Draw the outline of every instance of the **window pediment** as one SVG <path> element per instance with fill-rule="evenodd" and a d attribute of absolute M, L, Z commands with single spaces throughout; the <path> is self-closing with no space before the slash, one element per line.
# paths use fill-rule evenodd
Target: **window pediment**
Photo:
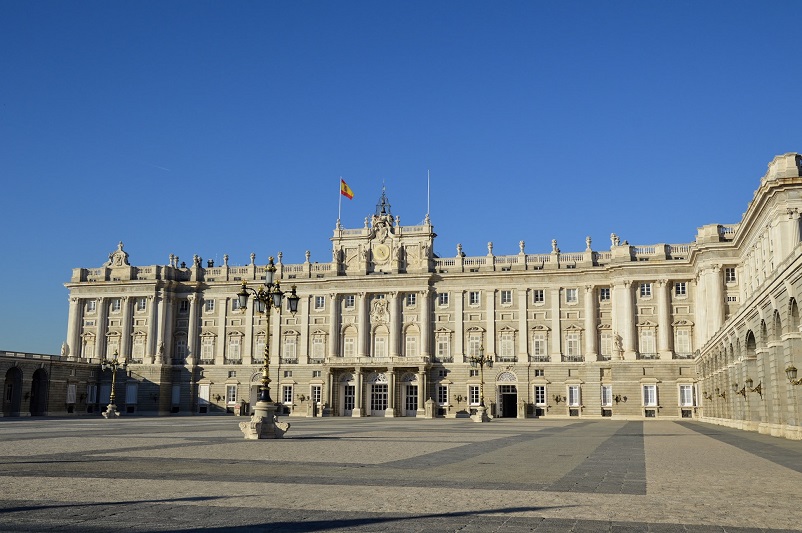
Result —
<path fill-rule="evenodd" d="M 565 328 L 565 331 L 581 331 L 584 329 L 583 328 L 575 324 L 571 324 L 571 325 Z"/>
<path fill-rule="evenodd" d="M 678 320 L 674 322 L 671 325 L 675 327 L 689 326 L 694 326 L 693 322 L 689 320 Z"/>
<path fill-rule="evenodd" d="M 644 321 L 637 324 L 637 327 L 642 328 L 655 328 L 659 325 L 657 323 L 647 320 Z"/>
<path fill-rule="evenodd" d="M 544 332 L 550 331 L 550 328 L 544 325 L 538 324 L 539 325 L 532 326 L 531 331 Z"/>

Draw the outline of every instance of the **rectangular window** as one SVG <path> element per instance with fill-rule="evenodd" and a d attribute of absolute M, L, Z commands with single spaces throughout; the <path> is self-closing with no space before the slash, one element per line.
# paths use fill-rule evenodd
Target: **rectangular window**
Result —
<path fill-rule="evenodd" d="M 643 385 L 643 405 L 649 407 L 657 406 L 657 392 L 656 385 Z"/>
<path fill-rule="evenodd" d="M 600 301 L 610 301 L 611 299 L 611 289 L 606 287 L 604 288 L 600 288 L 599 291 L 599 297 Z"/>
<path fill-rule="evenodd" d="M 501 290 L 500 293 L 500 303 L 503 305 L 510 305 L 512 302 L 512 291 L 510 290 Z"/>
<path fill-rule="evenodd" d="M 437 356 L 442 358 L 450 355 L 450 346 L 449 339 L 448 335 L 439 335 L 437 338 Z"/>
<path fill-rule="evenodd" d="M 580 389 L 580 385 L 572 385 L 568 387 L 568 405 L 571 407 L 579 407 L 581 404 Z"/>
<path fill-rule="evenodd" d="M 448 405 L 449 401 L 448 400 L 448 385 L 437 385 L 437 400 L 439 405 L 442 406 Z"/>
<path fill-rule="evenodd" d="M 533 355 L 538 356 L 543 356 L 547 355 L 547 350 L 546 335 L 542 333 L 535 333 L 533 336 L 533 341 L 532 345 Z"/>
<path fill-rule="evenodd" d="M 234 335 L 229 338 L 229 348 L 228 358 L 234 360 L 241 360 L 241 339 L 239 335 Z"/>
<path fill-rule="evenodd" d="M 296 359 L 297 349 L 297 337 L 294 335 L 288 335 L 284 337 L 283 354 L 283 359 L 288 360 L 292 360 Z"/>
<path fill-rule="evenodd" d="M 142 335 L 138 335 L 134 337 L 133 345 L 132 358 L 136 360 L 142 360 L 144 356 L 145 350 L 145 342 L 146 338 Z"/>
<path fill-rule="evenodd" d="M 315 378 L 320 378 L 322 375 L 322 371 L 318 370 L 313 370 L 312 373 L 312 377 Z"/>
<path fill-rule="evenodd" d="M 479 377 L 479 370 L 477 369 L 470 369 L 469 372 L 469 377 Z"/>
<path fill-rule="evenodd" d="M 110 308 L 112 312 L 119 312 L 121 309 L 121 301 L 119 298 L 111 299 L 111 303 Z"/>
<path fill-rule="evenodd" d="M 146 307 L 147 299 L 143 297 L 141 297 L 137 299 L 136 304 L 136 310 L 139 311 L 145 311 Z"/>
<path fill-rule="evenodd" d="M 189 309 L 189 301 L 185 299 L 184 300 L 180 300 L 179 305 L 179 313 L 184 314 L 188 313 Z"/>
<path fill-rule="evenodd" d="M 345 337 L 344 340 L 343 353 L 344 357 L 355 357 L 355 337 Z"/>
<path fill-rule="evenodd" d="M 202 337 L 201 346 L 201 360 L 214 360 L 214 337 L 210 336 Z"/>
<path fill-rule="evenodd" d="M 116 358 L 119 354 L 119 338 L 115 336 L 107 338 L 107 346 L 106 357 L 114 357 Z"/>
<path fill-rule="evenodd" d="M 405 299 L 406 297 L 406 305 L 410 307 L 416 305 L 416 296 L 418 296 L 414 293 L 407 293 Z"/>
<path fill-rule="evenodd" d="M 640 285 L 640 296 L 645 298 L 650 297 L 651 297 L 652 293 L 652 290 L 651 283 L 643 283 L 641 284 Z"/>
<path fill-rule="evenodd" d="M 408 357 L 417 357 L 418 353 L 417 346 L 418 348 L 417 335 L 405 335 L 405 355 Z"/>
<path fill-rule="evenodd" d="M 531 292 L 533 292 L 533 303 L 536 304 L 543 304 L 545 301 L 545 297 L 544 290 L 542 289 L 535 289 Z"/>
<path fill-rule="evenodd" d="M 650 328 L 643 328 L 640 333 L 640 350 L 639 350 L 641 354 L 656 354 L 654 329 Z"/>
<path fill-rule="evenodd" d="M 213 312 L 215 308 L 215 301 L 213 300 L 205 300 L 204 303 L 204 311 L 207 312 Z"/>
<path fill-rule="evenodd" d="M 675 353 L 680 354 L 686 355 L 692 353 L 690 329 L 677 329 L 675 332 Z"/>
<path fill-rule="evenodd" d="M 546 405 L 546 386 L 535 386 L 534 390 L 535 402 L 536 405 L 542 406 Z"/>
<path fill-rule="evenodd" d="M 566 355 L 571 356 L 576 356 L 580 355 L 580 333 L 566 333 Z"/>
<path fill-rule="evenodd" d="M 469 405 L 479 405 L 480 399 L 480 389 L 478 385 L 470 385 L 468 388 Z"/>
<path fill-rule="evenodd" d="M 228 373 L 228 377 L 231 378 L 235 378 L 237 374 L 236 371 L 229 371 Z"/>
<path fill-rule="evenodd" d="M 541 369 L 534 369 L 534 377 L 544 377 L 545 374 L 544 369 L 540 368 Z"/>
<path fill-rule="evenodd" d="M 735 283 L 736 281 L 736 269 L 731 267 L 727 267 L 726 269 L 725 267 L 725 282 L 728 283 Z"/>
<path fill-rule="evenodd" d="M 469 294 L 469 305 L 475 306 L 480 304 L 480 292 L 478 291 L 470 291 Z"/>
<path fill-rule="evenodd" d="M 694 405 L 693 385 L 687 384 L 689 385 L 679 385 L 679 396 L 680 406 L 685 407 L 690 407 Z"/>
<path fill-rule="evenodd" d="M 322 387 L 318 385 L 313 385 L 311 388 L 311 399 L 314 404 L 318 404 L 321 402 L 322 392 Z"/>
<path fill-rule="evenodd" d="M 253 358 L 256 362 L 256 360 L 263 361 L 264 359 L 265 341 L 265 335 L 260 335 L 256 337 L 255 349 L 253 354 Z"/>
<path fill-rule="evenodd" d="M 386 337 L 376 337 L 374 341 L 374 357 L 387 357 L 387 346 Z"/>
<path fill-rule="evenodd" d="M 226 402 L 228 405 L 232 405 L 236 404 L 237 398 L 237 385 L 226 385 Z"/>
<path fill-rule="evenodd" d="M 323 296 L 315 296 L 314 301 L 314 308 L 317 310 L 321 310 L 325 308 L 325 297 Z"/>
<path fill-rule="evenodd" d="M 468 356 L 479 356 L 482 344 L 482 335 L 478 333 L 470 333 L 468 339 Z"/>
<path fill-rule="evenodd" d="M 138 382 L 127 382 L 126 385 L 125 403 L 128 405 L 136 405 L 138 397 Z"/>
<path fill-rule="evenodd" d="M 345 308 L 354 308 L 355 304 L 355 296 L 353 295 L 346 295 L 344 299 L 344 302 Z"/>
<path fill-rule="evenodd" d="M 578 301 L 578 290 L 575 288 L 567 288 L 569 289 L 565 289 L 566 304 L 567 303 L 577 303 Z"/>
<path fill-rule="evenodd" d="M 240 310 L 241 306 L 240 305 L 239 298 L 233 298 L 231 302 L 231 309 L 232 311 L 236 311 Z"/>
<path fill-rule="evenodd" d="M 283 373 L 283 377 L 286 378 L 291 378 L 293 375 L 293 371 L 289 370 L 285 370 Z"/>
<path fill-rule="evenodd" d="M 313 337 L 312 342 L 312 358 L 319 359 L 324 358 L 325 348 L 325 339 L 323 335 L 318 335 Z"/>
<path fill-rule="evenodd" d="M 503 358 L 508 359 L 513 358 L 514 354 L 514 332 L 502 332 L 500 337 L 499 356 Z"/>
<path fill-rule="evenodd" d="M 185 359 L 187 355 L 187 343 L 186 339 L 177 339 L 176 342 L 176 357 L 181 360 Z"/>
<path fill-rule="evenodd" d="M 448 306 L 449 304 L 449 293 L 438 293 L 438 305 L 443 306 Z"/>
<path fill-rule="evenodd" d="M 605 357 L 610 357 L 612 354 L 612 334 L 609 332 L 602 332 L 600 336 L 600 354 Z"/>
<path fill-rule="evenodd" d="M 86 303 L 86 312 L 89 313 L 94 313 L 96 310 L 96 300 L 88 300 Z"/>
<path fill-rule="evenodd" d="M 601 390 L 601 405 L 605 407 L 612 406 L 612 387 L 608 385 L 602 385 Z"/>
<path fill-rule="evenodd" d="M 282 400 L 284 404 L 292 405 L 293 401 L 293 387 L 290 385 L 282 385 Z"/>
<path fill-rule="evenodd" d="M 87 384 L 87 404 L 93 404 L 97 403 L 97 393 L 98 389 L 96 384 Z"/>
<path fill-rule="evenodd" d="M 674 286 L 675 292 L 675 296 L 681 297 L 687 295 L 687 289 L 686 282 L 675 282 Z"/>
<path fill-rule="evenodd" d="M 67 387 L 67 391 L 66 404 L 72 404 L 76 403 L 77 389 L 77 384 L 73 383 L 69 383 Z M 10 400 L 10 398 L 7 399 Z"/>

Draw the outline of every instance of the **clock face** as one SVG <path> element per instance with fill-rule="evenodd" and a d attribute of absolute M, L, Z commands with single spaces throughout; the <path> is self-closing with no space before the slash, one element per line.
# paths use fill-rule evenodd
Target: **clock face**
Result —
<path fill-rule="evenodd" d="M 373 247 L 373 252 L 375 259 L 379 262 L 383 262 L 387 260 L 390 255 L 390 251 L 389 247 L 385 244 L 378 244 Z"/>

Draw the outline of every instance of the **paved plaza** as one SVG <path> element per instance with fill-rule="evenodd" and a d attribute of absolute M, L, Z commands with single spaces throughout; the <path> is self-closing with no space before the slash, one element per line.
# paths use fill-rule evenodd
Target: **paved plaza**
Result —
<path fill-rule="evenodd" d="M 285 440 L 245 441 L 238 428 L 238 416 L 158 418 L 126 417 L 110 421 L 99 419 L 0 419 L 2 494 L 0 498 L 0 531 L 161 532 L 167 531 L 248 532 L 357 531 L 361 532 L 690 531 L 796 531 L 802 529 L 802 443 L 693 422 L 497 419 L 485 425 L 465 420 L 346 418 L 293 419 Z"/>

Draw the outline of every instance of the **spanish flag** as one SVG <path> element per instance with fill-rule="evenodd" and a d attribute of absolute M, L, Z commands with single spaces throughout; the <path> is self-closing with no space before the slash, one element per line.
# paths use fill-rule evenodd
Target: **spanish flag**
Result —
<path fill-rule="evenodd" d="M 350 187 L 347 184 L 343 179 L 341 179 L 340 190 L 341 194 L 349 199 L 353 199 L 354 194 Z"/>

